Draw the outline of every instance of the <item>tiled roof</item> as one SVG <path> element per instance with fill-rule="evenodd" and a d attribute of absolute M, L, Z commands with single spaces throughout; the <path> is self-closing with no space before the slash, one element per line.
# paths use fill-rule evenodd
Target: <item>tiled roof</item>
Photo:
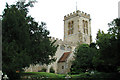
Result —
<path fill-rule="evenodd" d="M 69 56 L 71 52 L 65 52 L 59 60 L 58 63 L 61 62 L 65 62 L 68 57 Z"/>

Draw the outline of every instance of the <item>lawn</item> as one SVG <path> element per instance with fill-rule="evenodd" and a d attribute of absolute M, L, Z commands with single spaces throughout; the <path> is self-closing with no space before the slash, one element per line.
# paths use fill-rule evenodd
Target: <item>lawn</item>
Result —
<path fill-rule="evenodd" d="M 44 78 L 42 77 L 47 78 L 64 78 L 66 76 L 63 74 L 57 74 L 44 72 L 27 72 L 23 73 L 23 76 L 25 76 L 29 77 L 27 76 L 34 77 L 39 77 Z"/>
<path fill-rule="evenodd" d="M 24 72 L 22 78 L 22 80 L 66 80 L 66 78 L 64 78 L 68 75 L 64 74 L 57 74 L 53 73 L 41 72 Z M 69 80 L 92 80 L 90 79 L 99 80 L 110 80 L 110 79 L 114 80 L 112 79 L 119 80 L 118 75 L 117 75 L 113 73 L 104 73 L 98 72 L 96 73 L 91 75 L 90 73 L 82 73 L 74 75 L 70 75 L 69 74 L 70 78 Z"/>

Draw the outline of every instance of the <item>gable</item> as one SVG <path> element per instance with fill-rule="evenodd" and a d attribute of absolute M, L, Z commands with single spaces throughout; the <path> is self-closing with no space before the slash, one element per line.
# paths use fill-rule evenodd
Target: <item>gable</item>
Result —
<path fill-rule="evenodd" d="M 69 56 L 71 52 L 65 52 L 61 57 L 58 62 L 58 63 L 63 62 L 65 62 Z"/>

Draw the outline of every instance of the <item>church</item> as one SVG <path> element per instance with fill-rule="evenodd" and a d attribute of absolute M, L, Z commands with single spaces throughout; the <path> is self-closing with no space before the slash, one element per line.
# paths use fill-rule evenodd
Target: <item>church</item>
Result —
<path fill-rule="evenodd" d="M 91 21 L 90 14 L 85 13 L 78 10 L 74 12 L 66 15 L 64 17 L 64 37 L 63 41 L 62 39 L 55 38 L 53 37 L 52 36 L 50 40 L 52 41 L 56 40 L 55 45 L 59 45 L 55 54 L 56 61 L 55 62 L 50 64 L 51 65 L 42 65 L 38 64 L 33 66 L 34 65 L 30 65 L 30 67 L 25 69 L 26 72 L 38 72 L 44 68 L 45 70 L 46 68 L 46 72 L 50 72 L 50 68 L 53 68 L 55 72 L 55 73 L 64 74 L 68 74 L 66 73 L 70 72 L 70 67 L 71 69 L 72 62 L 74 59 L 74 51 L 78 43 L 80 44 L 87 43 L 85 44 L 90 44 L 92 40 L 91 31 Z"/>

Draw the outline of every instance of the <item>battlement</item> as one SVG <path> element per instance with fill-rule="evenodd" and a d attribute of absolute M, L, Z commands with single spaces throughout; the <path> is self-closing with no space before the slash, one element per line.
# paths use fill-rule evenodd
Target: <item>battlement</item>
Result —
<path fill-rule="evenodd" d="M 49 41 L 53 41 L 52 42 L 56 40 L 55 44 L 58 44 L 56 45 L 61 44 L 62 44 L 74 46 L 77 44 L 74 42 L 62 41 L 64 40 L 53 37 L 48 38 L 51 40 Z"/>
<path fill-rule="evenodd" d="M 56 41 L 54 40 L 58 41 L 62 41 L 61 42 L 64 40 L 53 37 L 50 37 L 51 42 L 52 41 Z"/>
<path fill-rule="evenodd" d="M 66 20 L 70 18 L 78 16 L 83 17 L 90 19 L 90 14 L 85 13 L 78 10 L 75 12 L 71 13 L 64 16 L 64 20 Z"/>

